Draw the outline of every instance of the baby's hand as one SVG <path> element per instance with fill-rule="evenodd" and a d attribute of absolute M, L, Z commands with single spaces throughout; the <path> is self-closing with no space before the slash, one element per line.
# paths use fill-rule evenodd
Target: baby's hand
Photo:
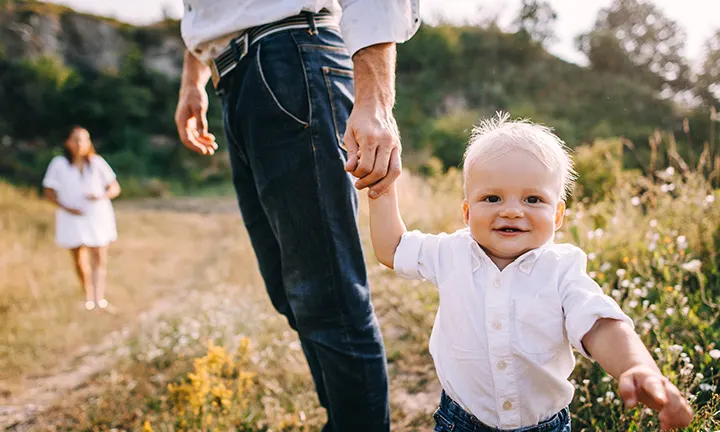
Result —
<path fill-rule="evenodd" d="M 636 366 L 628 370 L 619 377 L 619 392 L 627 407 L 634 407 L 640 402 L 660 413 L 661 429 L 666 430 L 686 427 L 691 422 L 693 413 L 691 408 L 676 386 L 656 370 L 643 366 Z"/>

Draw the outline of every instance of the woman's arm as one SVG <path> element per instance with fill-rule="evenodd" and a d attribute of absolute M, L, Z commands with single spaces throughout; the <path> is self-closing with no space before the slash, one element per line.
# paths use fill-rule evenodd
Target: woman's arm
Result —
<path fill-rule="evenodd" d="M 66 207 L 58 200 L 57 193 L 54 189 L 48 187 L 44 187 L 43 192 L 44 197 L 50 202 L 69 213 L 76 215 L 81 215 L 82 211 L 78 209 L 70 208 Z"/>
<path fill-rule="evenodd" d="M 121 192 L 121 188 L 117 180 L 115 180 L 107 186 L 105 193 L 105 197 L 111 200 L 117 198 Z"/>
<path fill-rule="evenodd" d="M 396 250 L 402 237 L 406 230 L 404 223 L 400 215 L 397 197 L 396 185 L 394 183 L 386 193 L 374 199 L 369 199 L 371 239 L 376 257 L 382 264 L 390 268 L 394 268 L 394 259 Z"/>

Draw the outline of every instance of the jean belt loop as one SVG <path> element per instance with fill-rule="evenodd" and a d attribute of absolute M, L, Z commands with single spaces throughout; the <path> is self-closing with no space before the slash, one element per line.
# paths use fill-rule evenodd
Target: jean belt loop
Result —
<path fill-rule="evenodd" d="M 308 31 L 310 35 L 313 35 L 317 33 L 317 30 L 314 15 L 312 12 L 305 12 L 306 17 L 308 22 L 309 29 Z"/>

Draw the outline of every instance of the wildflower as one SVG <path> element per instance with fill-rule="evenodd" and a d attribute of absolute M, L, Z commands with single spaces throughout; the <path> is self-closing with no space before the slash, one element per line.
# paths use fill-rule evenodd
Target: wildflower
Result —
<path fill-rule="evenodd" d="M 683 350 L 683 346 L 675 344 L 673 345 L 672 345 L 668 348 L 671 353 L 674 354 L 678 354 L 682 352 Z M 719 355 L 720 357 L 720 353 L 719 351 Z"/>
<path fill-rule="evenodd" d="M 614 298 L 618 298 L 621 297 L 622 293 L 619 290 L 615 289 L 614 291 L 613 289 L 611 293 Z"/>
<path fill-rule="evenodd" d="M 633 279 L 633 283 L 637 284 L 636 285 L 640 284 L 641 280 L 639 277 L 637 277 Z"/>
<path fill-rule="evenodd" d="M 582 382 L 583 384 L 587 386 L 590 382 L 590 380 L 588 379 L 584 379 Z"/>
<path fill-rule="evenodd" d="M 608 400 L 613 400 L 615 398 L 615 394 L 612 392 L 610 391 L 605 393 L 607 394 L 605 395 Z"/>
<path fill-rule="evenodd" d="M 688 245 L 686 236 L 682 235 L 677 237 L 676 241 L 679 249 L 686 249 Z"/>
<path fill-rule="evenodd" d="M 698 259 L 694 259 L 689 262 L 681 265 L 683 266 L 680 266 L 685 270 L 692 273 L 699 273 L 701 268 L 702 262 Z"/>
<path fill-rule="evenodd" d="M 667 192 L 668 192 L 669 188 L 668 190 L 668 186 L 667 184 L 663 184 L 662 186 L 661 184 L 660 191 L 664 193 Z"/>
<path fill-rule="evenodd" d="M 589 277 L 593 278 L 594 279 L 596 278 L 597 274 L 596 272 L 592 271 L 588 273 Z"/>
<path fill-rule="evenodd" d="M 703 351 L 704 351 L 702 347 L 698 345 L 695 345 L 694 348 L 697 353 L 703 353 Z"/>
<path fill-rule="evenodd" d="M 707 195 L 704 200 L 705 203 L 710 204 L 714 203 L 715 202 L 715 198 L 714 195 L 710 194 L 712 195 Z"/>
<path fill-rule="evenodd" d="M 587 256 L 589 261 L 593 261 L 596 257 L 596 254 L 592 252 L 590 252 Z"/>
<path fill-rule="evenodd" d="M 708 353 L 712 359 L 716 360 L 720 359 L 720 350 L 716 349 L 713 349 L 708 352 Z"/>
<path fill-rule="evenodd" d="M 591 240 L 595 237 L 595 232 L 593 231 L 588 231 L 587 233 L 587 237 L 590 241 Z"/>
<path fill-rule="evenodd" d="M 674 167 L 670 166 L 665 171 L 665 175 L 668 176 L 673 176 L 675 174 L 675 170 Z"/>
<path fill-rule="evenodd" d="M 703 391 L 715 392 L 717 388 L 715 385 L 712 385 L 704 383 L 699 385 L 700 390 Z"/>
<path fill-rule="evenodd" d="M 628 306 L 631 308 L 636 308 L 638 305 L 639 304 L 637 300 L 632 300 L 628 302 Z"/>
<path fill-rule="evenodd" d="M 673 308 L 667 308 L 666 310 L 666 314 L 670 316 L 671 316 L 675 313 L 675 309 Z"/>
<path fill-rule="evenodd" d="M 611 381 L 611 377 L 609 376 L 605 376 L 600 380 L 605 383 L 606 383 Z"/>
<path fill-rule="evenodd" d="M 606 272 L 611 269 L 612 265 L 608 262 L 605 262 L 601 265 L 600 270 L 602 272 Z"/>
<path fill-rule="evenodd" d="M 626 270 L 624 269 L 618 269 L 616 272 L 616 274 L 617 276 L 622 278 L 626 273 Z"/>
<path fill-rule="evenodd" d="M 625 288 L 629 287 L 631 283 L 630 282 L 630 281 L 626 279 L 621 282 L 621 286 Z"/>
<path fill-rule="evenodd" d="M 604 234 L 604 231 L 601 229 L 599 228 L 595 230 L 595 235 L 597 238 L 601 238 Z"/>
<path fill-rule="evenodd" d="M 658 222 L 656 221 L 658 220 L 653 219 L 651 221 L 650 219 L 649 225 L 654 228 L 657 227 Z"/>
<path fill-rule="evenodd" d="M 632 197 L 631 202 L 631 203 L 633 206 L 637 206 L 641 204 L 641 202 L 640 198 L 636 196 L 637 197 Z"/>

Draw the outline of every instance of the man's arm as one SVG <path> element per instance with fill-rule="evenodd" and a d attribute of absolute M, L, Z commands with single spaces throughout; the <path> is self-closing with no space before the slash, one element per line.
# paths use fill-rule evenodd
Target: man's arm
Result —
<path fill-rule="evenodd" d="M 599 319 L 582 340 L 583 345 L 588 353 L 597 361 L 604 370 L 618 380 L 619 393 L 628 407 L 634 407 L 641 402 L 660 413 L 661 426 L 663 430 L 686 427 L 692 419 L 692 410 L 676 386 L 663 376 L 652 357 L 636 333 L 627 323 L 612 319 Z"/>
<path fill-rule="evenodd" d="M 348 158 L 345 169 L 359 179 L 355 185 L 357 189 L 370 188 L 369 197 L 374 198 L 386 191 L 401 173 L 400 155 L 401 151 L 399 134 L 396 122 L 392 112 L 395 102 L 395 70 L 396 48 L 394 43 L 383 43 L 361 49 L 353 56 L 355 87 L 355 104 L 348 121 L 344 138 L 344 143 L 348 150 Z"/>
<path fill-rule="evenodd" d="M 369 199 L 370 222 L 371 238 L 375 254 L 379 262 L 389 268 L 393 269 L 396 250 L 406 229 L 399 212 L 396 186 L 392 184 L 386 193 L 374 199 Z"/>
<path fill-rule="evenodd" d="M 218 147 L 214 136 L 208 132 L 207 120 L 208 98 L 205 87 L 211 75 L 210 68 L 201 62 L 187 50 L 184 56 L 184 60 L 178 104 L 175 115 L 175 121 L 179 136 L 183 144 L 188 148 L 199 153 L 212 155 Z"/>

